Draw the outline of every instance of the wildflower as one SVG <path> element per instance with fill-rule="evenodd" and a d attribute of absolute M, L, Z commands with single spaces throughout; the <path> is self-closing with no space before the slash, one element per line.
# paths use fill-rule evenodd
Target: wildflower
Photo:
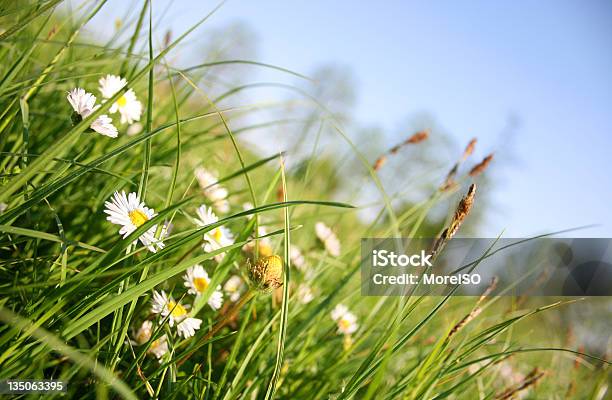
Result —
<path fill-rule="evenodd" d="M 234 275 L 228 279 L 223 287 L 223 289 L 229 297 L 230 301 L 235 302 L 239 299 L 241 295 L 245 288 L 245 284 L 239 275 Z"/>
<path fill-rule="evenodd" d="M 161 359 L 168 351 L 167 338 L 165 334 L 152 342 L 147 352 L 154 355 L 157 359 Z"/>
<path fill-rule="evenodd" d="M 292 264 L 297 268 L 302 271 L 304 271 L 307 267 L 306 261 L 302 253 L 298 247 L 294 245 L 291 245 L 290 250 L 290 256 Z"/>
<path fill-rule="evenodd" d="M 314 299 L 314 295 L 312 289 L 308 286 L 304 284 L 300 284 L 298 287 L 297 292 L 297 298 L 300 303 L 305 304 L 309 303 L 310 302 Z"/>
<path fill-rule="evenodd" d="M 149 341 L 152 333 L 152 321 L 146 320 L 142 324 L 136 333 L 135 332 L 133 343 L 137 345 L 142 345 Z"/>
<path fill-rule="evenodd" d="M 75 88 L 68 92 L 67 99 L 71 105 L 74 111 L 72 118 L 74 125 L 80 122 L 96 110 L 100 106 L 95 104 L 97 98 L 92 94 L 87 92 L 81 88 Z M 109 137 L 115 138 L 118 134 L 117 128 L 112 124 L 112 120 L 106 115 L 101 115 L 94 120 L 90 126 L 90 128 L 96 132 Z"/>
<path fill-rule="evenodd" d="M 203 234 L 205 242 L 203 246 L 205 252 L 211 252 L 233 244 L 233 235 L 225 226 L 219 226 Z M 214 213 L 211 208 L 203 205 L 197 209 L 198 220 L 197 218 L 195 223 L 202 227 L 218 222 L 218 218 Z M 223 253 L 215 257 L 219 262 L 223 257 Z"/>
<path fill-rule="evenodd" d="M 200 167 L 195 169 L 195 175 L 200 187 L 207 198 L 211 201 L 213 205 L 219 212 L 224 213 L 229 212 L 229 203 L 227 200 L 228 193 L 226 189 L 217 183 L 218 179 L 214 173 L 210 172 L 205 169 Z"/>
<path fill-rule="evenodd" d="M 134 336 L 134 340 L 131 340 L 131 343 L 138 346 L 143 345 L 149 341 L 151 337 L 152 333 L 152 329 L 153 323 L 149 320 L 145 320 Z M 168 352 L 168 347 L 166 335 L 162 335 L 157 339 L 151 342 L 150 346 L 147 351 L 149 353 L 154 355 L 158 359 Z"/>
<path fill-rule="evenodd" d="M 358 326 L 356 317 L 353 313 L 349 312 L 348 308 L 342 304 L 338 304 L 331 313 L 331 318 L 337 323 L 338 329 L 338 333 L 341 333 L 345 335 L 349 335 L 353 333 L 357 330 Z"/>
<path fill-rule="evenodd" d="M 107 220 L 114 224 L 122 226 L 119 232 L 125 238 L 138 228 L 155 216 L 154 210 L 146 207 L 144 202 L 141 202 L 137 194 L 131 191 L 127 197 L 124 191 L 120 192 L 115 192 L 111 201 L 105 201 L 106 208 L 104 212 L 108 214 Z M 154 225 L 138 238 L 151 252 L 156 252 L 156 247 L 160 249 L 164 248 L 163 242 L 154 236 L 158 225 Z"/>
<path fill-rule="evenodd" d="M 315 226 L 315 231 L 318 238 L 323 244 L 325 248 L 332 256 L 336 257 L 340 255 L 340 243 L 337 237 L 331 229 L 326 225 L 322 222 L 317 222 Z"/>
<path fill-rule="evenodd" d="M 0 202 L 0 214 L 4 213 L 8 207 L 8 205 L 7 204 L 2 202 L 1 204 Z"/>
<path fill-rule="evenodd" d="M 202 295 L 206 290 L 210 283 L 210 279 L 207 273 L 204 269 L 202 265 L 197 264 L 192 267 L 188 268 L 184 277 L 184 285 L 189 289 L 188 293 L 198 296 Z M 216 290 L 211 294 L 208 300 L 208 304 L 214 311 L 220 308 L 223 302 L 223 296 L 220 285 L 218 285 Z"/>
<path fill-rule="evenodd" d="M 265 290 L 279 288 L 283 283 L 283 260 L 277 255 L 260 258 L 254 265 L 248 265 L 249 273 L 252 280 L 258 287 Z"/>
<path fill-rule="evenodd" d="M 202 320 L 188 316 L 187 307 L 177 302 L 173 299 L 168 297 L 163 290 L 159 292 L 154 291 L 153 295 L 151 311 L 164 317 L 168 317 L 168 321 L 171 328 L 177 323 L 177 331 L 179 335 L 185 338 L 193 336 L 196 330 L 200 328 Z"/>
<path fill-rule="evenodd" d="M 129 126 L 126 132 L 128 136 L 134 136 L 138 134 L 143 130 L 143 125 L 137 121 Z"/>
<path fill-rule="evenodd" d="M 121 123 L 131 124 L 135 121 L 139 121 L 141 116 L 143 107 L 141 102 L 137 100 L 136 96 L 133 90 L 129 89 L 120 97 L 116 101 L 109 110 L 110 114 L 119 111 L 121 118 Z M 110 99 L 118 92 L 127 85 L 127 80 L 118 76 L 109 74 L 99 79 L 99 89 L 102 95 L 106 99 Z"/>

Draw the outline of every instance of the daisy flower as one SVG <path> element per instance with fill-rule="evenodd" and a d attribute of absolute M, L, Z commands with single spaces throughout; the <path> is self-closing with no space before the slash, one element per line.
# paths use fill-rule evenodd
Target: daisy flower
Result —
<path fill-rule="evenodd" d="M 353 313 L 349 312 L 347 307 L 342 304 L 338 304 L 331 313 L 331 318 L 337 323 L 338 329 L 338 333 L 341 333 L 345 335 L 349 335 L 353 333 L 357 330 L 358 326 L 357 321 L 357 317 Z"/>
<path fill-rule="evenodd" d="M 225 226 L 219 226 L 205 233 L 204 238 L 205 244 L 203 245 L 204 251 L 211 252 L 230 245 L 233 243 L 233 235 Z M 202 227 L 218 222 L 218 217 L 213 213 L 212 208 L 202 205 L 197 210 L 198 217 L 195 223 Z M 223 254 L 218 254 L 215 258 L 218 262 L 223 258 Z"/>
<path fill-rule="evenodd" d="M 141 202 L 137 194 L 133 192 L 126 196 L 125 191 L 120 192 L 115 192 L 111 200 L 105 202 L 106 208 L 104 212 L 108 215 L 107 220 L 114 224 L 122 226 L 119 232 L 125 238 L 138 228 L 156 215 L 153 209 L 146 207 L 144 202 Z M 138 238 L 151 252 L 156 252 L 156 247 L 160 249 L 164 248 L 163 242 L 154 236 L 158 225 L 154 225 Z"/>
<path fill-rule="evenodd" d="M 291 244 L 290 249 L 290 258 L 293 265 L 301 271 L 302 271 L 306 270 L 307 266 L 305 259 L 301 251 L 297 246 Z"/>
<path fill-rule="evenodd" d="M 129 89 L 120 97 L 113 104 L 109 110 L 110 114 L 119 111 L 121 118 L 121 123 L 131 124 L 135 121 L 139 121 L 141 116 L 143 107 L 141 102 L 137 100 L 136 96 L 133 90 Z M 109 74 L 99 79 L 99 89 L 103 98 L 108 99 L 112 97 L 124 87 L 127 85 L 127 81 L 119 76 Z"/>
<path fill-rule="evenodd" d="M 189 289 L 188 293 L 198 296 L 202 295 L 207 289 L 210 283 L 210 279 L 207 273 L 204 269 L 202 265 L 197 264 L 189 268 L 188 268 L 184 277 L 184 285 Z M 221 291 L 221 287 L 219 284 L 216 290 L 211 294 L 208 300 L 208 305 L 214 310 L 218 310 L 221 306 L 223 302 L 223 294 Z"/>
<path fill-rule="evenodd" d="M 195 176 L 201 189 L 206 197 L 212 202 L 214 207 L 221 213 L 225 213 L 229 211 L 229 202 L 227 201 L 228 191 L 223 187 L 217 183 L 218 181 L 217 177 L 214 173 L 210 172 L 203 168 L 200 167 L 195 169 Z"/>
<path fill-rule="evenodd" d="M 73 121 L 75 124 L 80 122 L 96 110 L 100 106 L 95 104 L 97 98 L 92 94 L 87 92 L 81 88 L 75 88 L 68 92 L 67 99 L 74 111 L 73 116 Z M 96 132 L 109 137 L 115 138 L 118 134 L 117 128 L 112 124 L 112 120 L 106 115 L 101 115 L 90 124 L 90 128 Z"/>
<path fill-rule="evenodd" d="M 126 132 L 128 136 L 134 136 L 138 134 L 143 130 L 143 125 L 137 121 L 129 126 Z"/>
<path fill-rule="evenodd" d="M 239 299 L 246 286 L 241 277 L 237 275 L 234 275 L 228 279 L 223 287 L 223 289 L 229 297 L 230 301 L 235 302 Z"/>
<path fill-rule="evenodd" d="M 140 328 L 136 332 L 134 336 L 134 340 L 131 340 L 131 343 L 138 346 L 143 345 L 149 341 L 152 334 L 152 330 L 153 322 L 149 320 L 145 320 L 142 324 Z M 158 359 L 168 352 L 168 345 L 166 339 L 166 335 L 162 335 L 151 343 L 149 348 L 147 352 L 154 355 Z"/>
<path fill-rule="evenodd" d="M 309 303 L 310 302 L 314 299 L 314 295 L 312 289 L 308 286 L 304 284 L 300 284 L 298 287 L 297 292 L 297 298 L 300 303 L 305 304 Z"/>
<path fill-rule="evenodd" d="M 168 317 L 170 328 L 177 324 L 177 331 L 179 335 L 185 338 L 193 336 L 197 330 L 201 327 L 202 320 L 188 316 L 187 307 L 177 302 L 172 298 L 167 296 L 163 290 L 159 292 L 154 291 L 153 295 L 151 311 L 156 314 L 160 314 L 164 318 Z"/>
<path fill-rule="evenodd" d="M 340 255 L 340 243 L 337 237 L 333 231 L 326 225 L 322 222 L 317 222 L 315 226 L 315 230 L 317 238 L 322 242 L 325 248 L 330 255 L 337 257 Z"/>
<path fill-rule="evenodd" d="M 161 359 L 168 351 L 167 338 L 165 334 L 152 342 L 147 352 L 154 355 L 161 363 Z"/>

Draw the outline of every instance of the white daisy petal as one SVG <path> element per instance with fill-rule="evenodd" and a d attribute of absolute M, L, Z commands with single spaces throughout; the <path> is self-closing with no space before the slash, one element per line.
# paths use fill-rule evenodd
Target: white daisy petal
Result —
<path fill-rule="evenodd" d="M 125 238 L 156 215 L 153 209 L 146 207 L 144 202 L 141 202 L 137 194 L 133 192 L 126 196 L 125 191 L 120 192 L 115 192 L 111 200 L 105 202 L 106 209 L 103 211 L 108 215 L 107 220 L 114 224 L 121 226 L 119 233 Z M 159 249 L 163 249 L 165 245 L 162 240 L 155 237 L 155 233 L 158 225 L 154 225 L 137 239 L 152 252 L 156 252 Z"/>
<path fill-rule="evenodd" d="M 331 313 L 331 318 L 335 321 L 336 321 L 348 312 L 348 308 L 344 305 L 342 304 L 338 304 Z"/>
<path fill-rule="evenodd" d="M 203 247 L 206 252 L 212 252 L 231 245 L 234 240 L 233 234 L 225 226 L 218 226 L 204 234 L 204 243 Z M 195 221 L 198 226 L 206 226 L 214 223 L 218 221 L 218 217 L 214 213 L 211 208 L 203 205 L 196 210 L 198 217 Z M 224 253 L 216 255 L 215 260 L 219 261 L 223 259 Z"/>
<path fill-rule="evenodd" d="M 211 280 L 209 276 L 202 265 L 197 264 L 192 267 L 188 268 L 183 278 L 184 280 L 184 284 L 188 289 L 188 293 L 198 296 L 202 295 L 207 290 Z M 223 293 L 220 291 L 222 286 L 218 285 L 217 290 L 212 293 L 208 300 L 209 305 L 214 311 L 220 308 L 223 302 Z"/>
<path fill-rule="evenodd" d="M 206 197 L 212 202 L 214 207 L 221 213 L 225 213 L 229 211 L 229 203 L 227 200 L 228 193 L 226 189 L 217 183 L 218 181 L 216 174 L 210 172 L 203 168 L 200 167 L 195 169 L 195 175 L 199 185 Z"/>
<path fill-rule="evenodd" d="M 177 330 L 178 334 L 184 338 L 188 338 L 194 336 L 196 330 L 200 329 L 201 324 L 203 320 L 196 318 L 188 317 L 181 321 L 177 326 Z"/>
<path fill-rule="evenodd" d="M 353 333 L 358 329 L 357 318 L 353 313 L 349 312 L 347 307 L 342 304 L 338 304 L 331 313 L 331 317 L 337 324 L 339 334 L 349 335 Z"/>
<path fill-rule="evenodd" d="M 235 302 L 239 299 L 246 286 L 241 277 L 237 275 L 234 275 L 228 279 L 223 287 L 224 292 L 229 296 L 230 301 Z"/>
<path fill-rule="evenodd" d="M 302 284 L 298 286 L 297 293 L 297 298 L 300 303 L 305 304 L 309 303 L 310 302 L 314 299 L 314 295 L 312 290 L 309 286 Z"/>
<path fill-rule="evenodd" d="M 116 127 L 112 123 L 112 119 L 105 115 L 101 115 L 92 123 L 90 127 L 95 131 L 103 135 L 114 138 L 118 136 L 118 131 Z"/>
<path fill-rule="evenodd" d="M 152 342 L 147 352 L 154 355 L 161 363 L 161 358 L 168 352 L 168 348 L 167 339 L 165 333 L 156 340 Z"/>
<path fill-rule="evenodd" d="M 138 101 L 133 89 L 129 89 L 118 98 L 110 107 L 109 112 L 112 113 L 119 111 L 121 118 L 121 123 L 131 124 L 136 121 L 139 121 L 143 110 L 142 102 Z M 105 99 L 108 99 L 112 97 L 124 87 L 127 85 L 127 81 L 121 77 L 109 74 L 99 79 L 99 89 Z"/>
<path fill-rule="evenodd" d="M 322 222 L 317 222 L 315 226 L 315 232 L 317 237 L 323 244 L 328 253 L 337 258 L 340 254 L 340 243 L 337 237 L 333 231 L 326 225 Z"/>
<path fill-rule="evenodd" d="M 92 94 L 87 92 L 81 88 L 75 88 L 68 92 L 67 99 L 75 112 L 82 118 L 84 119 L 97 109 L 100 106 L 95 104 L 97 98 Z M 106 115 L 99 115 L 90 126 L 91 129 L 103 135 L 114 138 L 118 136 L 117 128 L 113 125 L 112 120 Z"/>

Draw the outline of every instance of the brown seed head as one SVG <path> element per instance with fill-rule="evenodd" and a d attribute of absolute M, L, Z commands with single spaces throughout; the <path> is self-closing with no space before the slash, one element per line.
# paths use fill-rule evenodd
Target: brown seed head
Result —
<path fill-rule="evenodd" d="M 452 221 L 449 227 L 450 228 L 450 237 L 454 236 L 459 227 L 465 219 L 469 213 L 473 205 L 476 187 L 475 184 L 471 184 L 465 196 L 461 200 L 457 207 Z"/>
<path fill-rule="evenodd" d="M 373 169 L 376 171 L 380 170 L 383 167 L 387 160 L 387 156 L 383 155 L 378 158 L 373 166 Z"/>
<path fill-rule="evenodd" d="M 443 183 L 440 187 L 439 190 L 443 192 L 449 191 L 453 189 L 457 186 L 457 184 L 454 179 L 457 173 L 459 165 L 459 163 L 456 163 L 453 167 L 448 173 Z"/>
<path fill-rule="evenodd" d="M 480 175 L 486 169 L 493 158 L 493 154 L 490 154 L 484 158 L 480 163 L 476 165 L 470 170 L 469 175 L 473 177 Z"/>
<path fill-rule="evenodd" d="M 445 244 L 455 235 L 463 221 L 469 213 L 473 205 L 476 187 L 475 184 L 471 184 L 466 194 L 459 203 L 456 209 L 451 222 L 447 228 L 442 233 L 438 239 L 433 243 L 430 254 L 435 258 Z"/>
<path fill-rule="evenodd" d="M 464 160 L 472 154 L 478 139 L 474 138 L 470 140 L 464 151 L 462 159 Z"/>
<path fill-rule="evenodd" d="M 404 144 L 414 144 L 419 143 L 427 139 L 429 135 L 429 131 L 423 130 L 415 133 L 404 142 Z"/>
<path fill-rule="evenodd" d="M 495 400 L 503 400 L 515 398 L 518 393 L 532 386 L 537 384 L 539 380 L 545 376 L 546 372 L 542 371 L 536 367 L 516 386 L 508 389 L 496 395 Z"/>
<path fill-rule="evenodd" d="M 260 289 L 267 290 L 278 288 L 283 285 L 283 260 L 277 255 L 273 255 L 260 258 L 254 265 L 248 264 L 250 278 Z"/>

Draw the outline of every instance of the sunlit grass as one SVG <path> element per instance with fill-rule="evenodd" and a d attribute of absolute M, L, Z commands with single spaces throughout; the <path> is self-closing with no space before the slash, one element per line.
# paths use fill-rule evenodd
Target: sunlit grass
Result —
<path fill-rule="evenodd" d="M 0 378 L 65 379 L 70 397 L 179 398 L 233 399 L 240 398 L 381 398 L 385 399 L 506 398 L 525 395 L 534 398 L 599 398 L 607 383 L 609 362 L 583 353 L 566 342 L 566 332 L 549 332 L 541 316 L 572 305 L 567 300 L 517 307 L 512 298 L 410 297 L 361 297 L 359 291 L 360 237 L 436 235 L 450 240 L 470 211 L 458 201 L 477 176 L 451 176 L 424 201 L 401 208 L 393 201 L 411 187 L 388 191 L 378 176 L 383 164 L 370 158 L 326 106 L 297 87 L 290 88 L 297 97 L 284 105 L 307 107 L 309 118 L 280 115 L 275 120 L 243 123 L 259 109 L 279 109 L 277 104 L 239 102 L 234 98 L 255 85 L 246 84 L 210 94 L 200 84 L 209 68 L 238 65 L 268 69 L 309 82 L 303 74 L 252 60 L 215 60 L 180 69 L 171 65 L 171 53 L 214 15 L 215 9 L 162 48 L 155 45 L 151 14 L 155 6 L 143 0 L 137 18 L 107 45 L 79 33 L 106 3 L 86 1 L 68 15 L 52 1 L 10 3 L 0 14 L 0 149 L 1 153 L 0 220 L 0 347 Z M 128 233 L 124 239 L 104 211 L 114 192 L 135 193 L 154 213 L 148 214 L 139 208 L 126 210 Z M 285 130 L 288 152 L 259 154 L 242 141 L 243 134 L 280 127 Z M 123 123 L 110 109 L 131 88 L 144 108 L 138 124 Z M 365 205 L 353 192 L 341 199 L 329 182 L 353 179 L 376 190 L 381 200 Z M 71 119 L 73 111 L 65 95 L 76 86 L 95 94 L 100 106 L 81 118 Z M 103 102 L 97 80 L 109 74 L 125 77 L 127 85 Z M 110 115 L 119 131 L 117 139 L 101 135 L 89 128 L 102 115 Z M 208 275 L 192 284 L 198 294 L 188 293 L 183 281 L 186 270 L 202 264 Z M 171 298 L 165 311 L 151 312 L 153 290 L 162 291 Z M 432 221 L 430 210 L 445 201 L 452 205 L 447 222 Z M 336 159 L 322 156 L 321 134 L 333 134 Z M 347 154 L 358 173 L 344 176 L 337 173 L 340 154 Z M 185 316 L 201 321 L 192 337 L 176 329 Z M 205 204 L 217 219 L 199 223 L 197 208 Z M 376 210 L 370 223 L 363 222 L 356 213 L 367 206 Z M 208 302 L 216 291 L 224 291 L 223 305 L 218 310 Z M 147 249 L 138 238 L 145 234 L 164 244 Z M 196 168 L 215 171 L 213 180 L 205 185 Z M 331 318 L 339 304 L 346 305 L 351 312 Z M 243 285 L 232 292 L 226 285 L 233 276 Z M 416 146 L 427 137 L 421 133 L 419 140 L 406 141 L 402 146 Z M 137 335 L 144 321 L 151 321 L 150 330 Z M 301 160 L 292 159 L 297 153 L 310 155 Z M 389 147 L 388 157 L 400 150 Z"/>

